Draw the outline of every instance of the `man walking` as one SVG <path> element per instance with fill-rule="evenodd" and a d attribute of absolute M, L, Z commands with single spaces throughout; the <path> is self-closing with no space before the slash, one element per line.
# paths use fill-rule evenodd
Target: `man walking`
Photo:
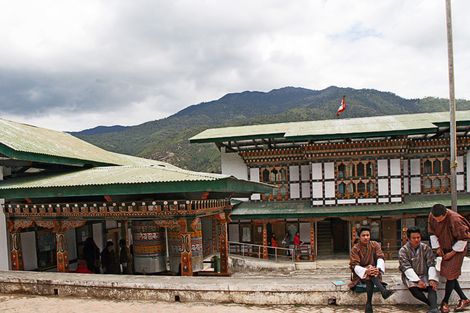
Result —
<path fill-rule="evenodd" d="M 370 229 L 366 227 L 362 227 L 358 232 L 359 238 L 359 242 L 352 248 L 350 256 L 350 267 L 353 273 L 353 279 L 349 285 L 350 289 L 354 290 L 359 282 L 366 284 L 367 300 L 365 308 L 365 313 L 373 313 L 372 300 L 374 285 L 379 289 L 384 299 L 388 298 L 394 293 L 391 291 L 386 289 L 382 282 L 382 275 L 385 271 L 384 255 L 379 244 L 375 241 L 370 241 Z"/>
<path fill-rule="evenodd" d="M 415 227 L 411 227 L 407 229 L 407 237 L 408 241 L 399 251 L 399 268 L 402 273 L 402 281 L 408 288 L 411 293 L 415 298 L 428 305 L 430 309 L 429 309 L 428 313 L 438 313 L 439 311 L 437 304 L 437 296 L 436 292 L 439 280 L 435 266 L 435 257 L 431 248 L 427 245 L 421 242 L 421 232 L 419 228 Z M 428 297 L 423 293 L 428 292 Z"/>
<path fill-rule="evenodd" d="M 447 279 L 445 290 L 445 295 L 441 304 L 441 312 L 445 313 L 450 312 L 448 304 L 451 293 L 454 289 L 460 298 L 455 311 L 458 312 L 464 311 L 466 307 L 470 305 L 470 301 L 463 292 L 457 279 L 461 274 L 462 263 L 467 251 L 467 239 L 470 233 L 470 223 L 463 217 L 459 214 L 451 210 L 447 210 L 445 206 L 441 204 L 434 204 L 428 218 L 429 231 L 431 244 L 432 248 L 437 250 L 437 255 L 442 256 L 442 261 L 439 274 Z"/>

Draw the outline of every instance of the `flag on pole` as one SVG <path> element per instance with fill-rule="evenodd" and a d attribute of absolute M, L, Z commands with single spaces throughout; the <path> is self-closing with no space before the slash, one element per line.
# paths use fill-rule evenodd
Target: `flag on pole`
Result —
<path fill-rule="evenodd" d="M 341 103 L 337 111 L 336 116 L 338 116 L 343 112 L 344 112 L 347 106 L 345 96 L 343 96 L 341 102 Z"/>

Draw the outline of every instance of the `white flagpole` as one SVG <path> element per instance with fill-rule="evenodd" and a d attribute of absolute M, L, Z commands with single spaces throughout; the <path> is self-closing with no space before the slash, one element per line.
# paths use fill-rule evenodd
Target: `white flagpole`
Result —
<path fill-rule="evenodd" d="M 450 187 L 451 185 L 451 200 L 452 210 L 457 211 L 457 202 L 456 179 L 457 157 L 457 144 L 455 111 L 456 111 L 455 95 L 454 82 L 454 74 L 453 51 L 452 23 L 451 14 L 451 0 L 446 0 L 446 11 L 447 33 L 448 61 L 449 83 L 449 98 L 450 120 L 450 132 L 451 176 Z"/>

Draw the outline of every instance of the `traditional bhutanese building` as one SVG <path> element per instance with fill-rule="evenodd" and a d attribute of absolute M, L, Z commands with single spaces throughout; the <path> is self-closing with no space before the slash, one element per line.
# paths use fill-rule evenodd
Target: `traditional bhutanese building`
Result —
<path fill-rule="evenodd" d="M 86 239 L 91 237 L 101 251 L 108 240 L 112 241 L 117 252 L 119 240 L 123 239 L 133 246 L 135 272 L 149 274 L 168 270 L 185 275 L 190 275 L 202 269 L 204 259 L 215 254 L 221 255 L 221 273 L 228 273 L 227 236 L 228 215 L 231 210 L 230 197 L 235 196 L 248 196 L 255 192 L 271 192 L 271 186 L 238 179 L 232 176 L 188 171 L 166 163 L 109 152 L 83 141 L 68 134 L 0 119 L 0 172 L 3 179 L 0 183 L 1 212 L 0 217 L 0 256 L 2 269 L 25 270 L 47 270 L 68 271 L 71 263 L 83 258 L 83 249 Z"/>
<path fill-rule="evenodd" d="M 220 150 L 222 173 L 244 179 L 272 184 L 277 186 L 271 194 L 255 194 L 238 205 L 231 213 L 232 221 L 229 225 L 229 238 L 231 242 L 256 244 L 268 246 L 273 233 L 279 244 L 284 237 L 286 246 L 292 244 L 294 233 L 299 232 L 301 239 L 305 244 L 302 249 L 303 259 L 313 260 L 317 257 L 328 257 L 338 254 L 346 254 L 356 239 L 356 229 L 362 225 L 370 225 L 372 239 L 379 241 L 388 257 L 394 257 L 406 238 L 405 230 L 412 225 L 420 226 L 427 240 L 427 214 L 434 203 L 450 204 L 450 181 L 449 114 L 445 112 L 299 122 L 209 129 L 189 139 L 193 143 L 215 143 Z M 470 111 L 457 112 L 458 152 L 457 177 L 458 209 L 461 214 L 470 215 L 470 156 L 469 149 Z M 268 249 L 264 247 L 264 257 L 267 258 Z"/>

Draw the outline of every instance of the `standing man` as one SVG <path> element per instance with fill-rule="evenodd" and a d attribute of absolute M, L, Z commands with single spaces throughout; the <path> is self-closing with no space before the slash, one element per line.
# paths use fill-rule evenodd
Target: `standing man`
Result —
<path fill-rule="evenodd" d="M 467 251 L 467 241 L 470 231 L 470 223 L 463 217 L 459 214 L 451 210 L 447 210 L 445 206 L 441 204 L 435 204 L 432 208 L 428 220 L 430 239 L 432 248 L 437 250 L 437 255 L 442 256 L 442 261 L 439 274 L 447 279 L 445 290 L 445 295 L 441 304 L 441 312 L 445 313 L 450 312 L 448 304 L 451 293 L 454 289 L 460 298 L 455 311 L 458 312 L 464 311 L 466 307 L 470 305 L 470 301 L 463 292 L 459 284 L 458 279 L 461 273 L 462 263 Z"/>
<path fill-rule="evenodd" d="M 359 242 L 355 244 L 351 250 L 350 257 L 350 267 L 353 273 L 353 278 L 349 286 L 353 291 L 359 282 L 366 284 L 367 300 L 365 307 L 365 313 L 373 313 L 372 302 L 372 298 L 374 289 L 374 285 L 379 289 L 384 299 L 388 298 L 394 293 L 391 291 L 386 289 L 382 282 L 382 275 L 385 271 L 384 255 L 378 242 L 370 240 L 370 228 L 366 227 L 363 227 L 358 230 Z"/>
<path fill-rule="evenodd" d="M 438 313 L 437 296 L 436 292 L 439 280 L 435 266 L 435 257 L 431 248 L 427 245 L 421 242 L 421 232 L 419 228 L 415 227 L 411 227 L 407 229 L 407 237 L 408 241 L 399 251 L 399 268 L 402 273 L 402 282 L 406 285 L 413 296 L 420 301 L 426 304 L 430 307 L 428 313 Z M 423 293 L 428 292 L 428 297 Z"/>

